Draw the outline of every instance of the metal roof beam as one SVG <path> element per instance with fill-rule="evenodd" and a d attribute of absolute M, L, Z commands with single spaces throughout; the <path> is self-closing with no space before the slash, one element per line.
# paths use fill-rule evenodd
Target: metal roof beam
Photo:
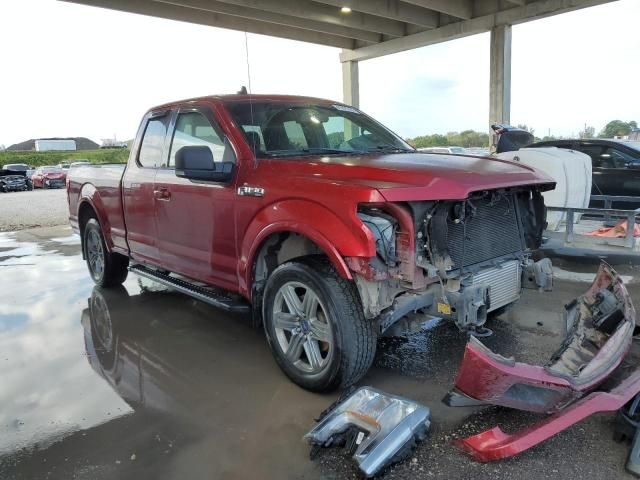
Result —
<path fill-rule="evenodd" d="M 354 39 L 360 40 L 369 44 L 373 43 L 377 43 L 382 40 L 382 36 L 378 33 L 356 29 L 328 23 L 285 15 L 277 14 L 271 12 L 238 6 L 214 0 L 152 0 L 158 3 L 170 4 L 202 11 L 226 14 L 254 20 L 263 21 L 269 23 L 288 26 Z"/>
<path fill-rule="evenodd" d="M 472 18 L 473 10 L 473 0 L 402 0 L 408 3 L 424 8 L 433 10 L 462 19 L 468 19 Z"/>
<path fill-rule="evenodd" d="M 439 28 L 422 32 L 349 51 L 343 51 L 340 56 L 341 61 L 365 60 L 412 49 L 452 40 L 489 31 L 494 27 L 500 25 L 512 25 L 572 11 L 592 6 L 608 3 L 615 0 L 538 0 L 520 7 L 516 7 L 464 21 L 452 23 Z"/>
<path fill-rule="evenodd" d="M 374 32 L 395 37 L 400 37 L 406 34 L 404 23 L 354 11 L 348 14 L 341 13 L 340 9 L 307 0 L 219 0 L 225 3 L 271 12 L 275 14 L 286 15 L 353 28 Z"/>
<path fill-rule="evenodd" d="M 346 49 L 354 47 L 354 41 L 347 38 L 291 27 L 261 22 L 223 14 L 206 12 L 167 4 L 162 4 L 145 0 L 60 0 L 67 2 L 112 9 L 126 12 L 210 26 L 259 34 L 295 40 Z"/>
<path fill-rule="evenodd" d="M 315 0 L 321 3 L 333 6 L 337 8 L 344 7 L 348 7 L 355 11 L 403 22 L 428 28 L 436 28 L 439 24 L 439 16 L 438 12 L 420 7 L 397 0 Z"/>

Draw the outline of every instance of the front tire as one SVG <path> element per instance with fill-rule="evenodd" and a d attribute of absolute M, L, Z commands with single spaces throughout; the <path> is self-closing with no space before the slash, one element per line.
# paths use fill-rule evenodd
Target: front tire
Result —
<path fill-rule="evenodd" d="M 110 287 L 120 285 L 125 281 L 128 273 L 128 258 L 116 253 L 110 253 L 107 249 L 99 222 L 94 218 L 90 218 L 87 222 L 84 228 L 83 241 L 83 246 L 85 257 L 89 271 L 95 284 L 102 287 Z"/>
<path fill-rule="evenodd" d="M 358 381 L 369 369 L 373 361 L 377 339 L 373 323 L 365 318 L 355 285 L 339 276 L 329 262 L 323 259 L 310 258 L 286 263 L 277 268 L 268 279 L 263 298 L 263 312 L 264 326 L 269 346 L 278 365 L 293 382 L 308 390 L 322 392 L 349 387 Z"/>

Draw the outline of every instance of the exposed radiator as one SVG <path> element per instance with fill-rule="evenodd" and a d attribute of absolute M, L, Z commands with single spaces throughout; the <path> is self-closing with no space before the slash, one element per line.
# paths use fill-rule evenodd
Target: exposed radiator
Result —
<path fill-rule="evenodd" d="M 495 268 L 491 268 L 483 270 L 473 276 L 472 283 L 474 285 L 483 283 L 489 285 L 490 306 L 488 310 L 490 312 L 519 299 L 521 290 L 521 273 L 520 262 L 516 260 L 506 262 Z"/>
<path fill-rule="evenodd" d="M 455 268 L 472 265 L 523 250 L 523 244 L 516 214 L 513 195 L 509 194 L 502 196 L 492 203 L 489 197 L 473 200 L 476 210 L 472 217 L 466 219 L 465 223 L 455 223 L 449 218 L 448 225 L 448 249 Z"/>

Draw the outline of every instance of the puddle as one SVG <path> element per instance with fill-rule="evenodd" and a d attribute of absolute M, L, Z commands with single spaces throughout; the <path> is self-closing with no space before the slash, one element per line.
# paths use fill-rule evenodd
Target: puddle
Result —
<path fill-rule="evenodd" d="M 59 244 L 66 245 L 75 245 L 80 246 L 80 236 L 77 234 L 73 234 L 66 237 L 54 238 L 51 239 L 51 241 Z"/>
<path fill-rule="evenodd" d="M 250 318 L 233 316 L 130 274 L 123 288 L 104 290 L 93 287 L 80 254 L 77 237 L 57 233 L 52 238 L 0 235 L 0 478 L 43 478 L 52 472 L 55 478 L 191 478 L 344 478 L 356 472 L 340 451 L 328 453 L 318 462 L 308 461 L 309 448 L 300 438 L 313 426 L 313 421 L 338 395 L 317 395 L 298 388 L 281 373 L 272 358 L 261 330 L 252 328 Z M 444 321 L 408 338 L 381 340 L 375 365 L 360 384 L 407 396 L 432 408 L 434 436 L 420 451 L 452 467 L 444 478 L 454 478 L 461 467 L 470 473 L 476 465 L 450 447 L 447 437 L 462 427 L 473 410 L 448 408 L 439 401 L 453 383 L 467 338 Z M 495 335 L 483 340 L 491 349 L 526 360 L 547 358 L 559 338 L 557 326 L 562 305 L 586 289 L 583 283 L 559 281 L 553 295 L 527 291 L 517 309 L 488 323 Z M 488 426 L 501 419 L 499 410 L 486 416 Z M 403 474 L 399 478 L 413 478 L 408 461 Z M 512 478 L 519 467 L 504 466 L 511 469 L 503 478 Z M 435 468 L 432 458 L 424 468 Z"/>
<path fill-rule="evenodd" d="M 131 412 L 130 407 L 94 374 L 87 362 L 83 342 L 83 333 L 77 312 L 92 288 L 87 284 L 84 265 L 79 257 L 65 257 L 47 253 L 38 245 L 13 242 L 8 234 L 0 234 L 0 244 L 4 248 L 0 255 L 0 267 L 15 267 L 0 270 L 2 281 L 0 308 L 0 402 L 0 456 L 22 448 L 44 447 L 50 443 L 80 429 L 86 429 L 120 415 Z"/>

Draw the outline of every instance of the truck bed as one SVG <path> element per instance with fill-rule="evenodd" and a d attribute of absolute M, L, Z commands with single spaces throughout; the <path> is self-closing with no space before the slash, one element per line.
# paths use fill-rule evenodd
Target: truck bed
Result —
<path fill-rule="evenodd" d="M 68 185 L 67 191 L 70 210 L 70 222 L 75 232 L 79 232 L 78 216 L 73 213 L 78 211 L 78 204 L 83 192 L 86 192 L 94 204 L 94 210 L 101 216 L 98 220 L 107 235 L 106 236 L 110 241 L 110 248 L 114 246 L 118 249 L 126 251 L 127 247 L 125 236 L 125 228 L 123 214 L 121 183 L 126 164 L 101 164 L 99 165 L 89 165 L 70 169 L 67 177 Z"/>

